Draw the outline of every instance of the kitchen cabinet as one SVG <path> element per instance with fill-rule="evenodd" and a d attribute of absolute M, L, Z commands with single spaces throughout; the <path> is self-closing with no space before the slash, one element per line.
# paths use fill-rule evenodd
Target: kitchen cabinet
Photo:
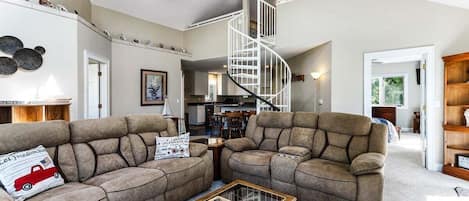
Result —
<path fill-rule="evenodd" d="M 208 72 L 190 71 L 185 71 L 184 74 L 184 89 L 186 94 L 193 95 L 207 95 L 208 93 Z"/>
<path fill-rule="evenodd" d="M 236 85 L 232 80 L 230 80 L 226 74 L 223 74 L 222 81 L 222 95 L 250 95 L 250 94 L 241 88 Z"/>

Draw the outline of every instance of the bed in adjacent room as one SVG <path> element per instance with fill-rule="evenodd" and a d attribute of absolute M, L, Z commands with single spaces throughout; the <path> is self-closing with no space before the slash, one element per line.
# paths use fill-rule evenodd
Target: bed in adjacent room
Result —
<path fill-rule="evenodd" d="M 396 124 L 396 118 L 397 120 L 396 113 L 396 107 L 372 107 L 372 112 L 373 122 L 375 123 L 379 123 L 387 125 L 388 129 L 388 141 L 389 143 L 394 141 L 400 139 L 400 129 Z"/>

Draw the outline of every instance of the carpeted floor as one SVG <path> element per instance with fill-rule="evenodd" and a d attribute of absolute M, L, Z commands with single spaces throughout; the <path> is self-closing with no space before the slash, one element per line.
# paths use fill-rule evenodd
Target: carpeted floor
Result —
<path fill-rule="evenodd" d="M 419 135 L 415 134 L 403 134 L 400 141 L 389 145 L 388 150 L 388 155 L 386 160 L 385 175 L 384 200 L 387 201 L 441 201 L 464 200 L 469 200 L 469 198 L 458 198 L 454 188 L 457 187 L 469 188 L 469 182 L 445 175 L 441 173 L 429 171 L 423 168 L 421 164 L 421 153 Z"/>
<path fill-rule="evenodd" d="M 457 197 L 454 187 L 461 187 L 469 190 L 469 182 L 445 175 L 441 173 L 429 171 L 423 168 L 421 164 L 421 156 L 419 135 L 415 134 L 402 134 L 400 141 L 390 144 L 388 148 L 388 155 L 386 160 L 385 175 L 384 201 L 460 201 L 469 201 L 469 197 Z M 225 185 L 220 181 L 216 181 L 208 191 L 202 193 L 190 200 L 192 201 Z"/>

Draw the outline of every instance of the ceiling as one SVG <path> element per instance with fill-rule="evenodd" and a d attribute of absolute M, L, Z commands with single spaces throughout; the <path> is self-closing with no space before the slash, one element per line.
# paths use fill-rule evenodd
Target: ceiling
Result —
<path fill-rule="evenodd" d="M 468 9 L 469 9 L 469 0 L 429 0 L 429 1 L 446 5 L 450 6 L 463 8 Z"/>
<path fill-rule="evenodd" d="M 225 14 L 237 11 L 242 9 L 242 0 L 136 0 L 91 0 L 92 4 L 116 11 L 145 20 L 180 30 L 185 30 L 189 25 Z"/>

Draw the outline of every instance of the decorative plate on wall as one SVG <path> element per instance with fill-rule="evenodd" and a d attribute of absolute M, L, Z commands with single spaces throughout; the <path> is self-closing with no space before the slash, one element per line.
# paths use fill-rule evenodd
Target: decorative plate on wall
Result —
<path fill-rule="evenodd" d="M 4 37 L 0 37 L 0 51 L 1 51 L 7 54 L 12 55 L 18 50 L 23 48 L 23 42 L 19 39 L 13 36 L 2 36 Z"/>
<path fill-rule="evenodd" d="M 18 66 L 17 62 L 13 59 L 8 57 L 0 57 L 0 74 L 3 75 L 9 75 L 13 74 L 18 70 Z"/>
<path fill-rule="evenodd" d="M 24 48 L 19 50 L 14 53 L 13 58 L 18 64 L 18 66 L 26 70 L 35 70 L 42 66 L 43 60 L 43 59 L 40 53 L 35 50 L 27 48 Z"/>

